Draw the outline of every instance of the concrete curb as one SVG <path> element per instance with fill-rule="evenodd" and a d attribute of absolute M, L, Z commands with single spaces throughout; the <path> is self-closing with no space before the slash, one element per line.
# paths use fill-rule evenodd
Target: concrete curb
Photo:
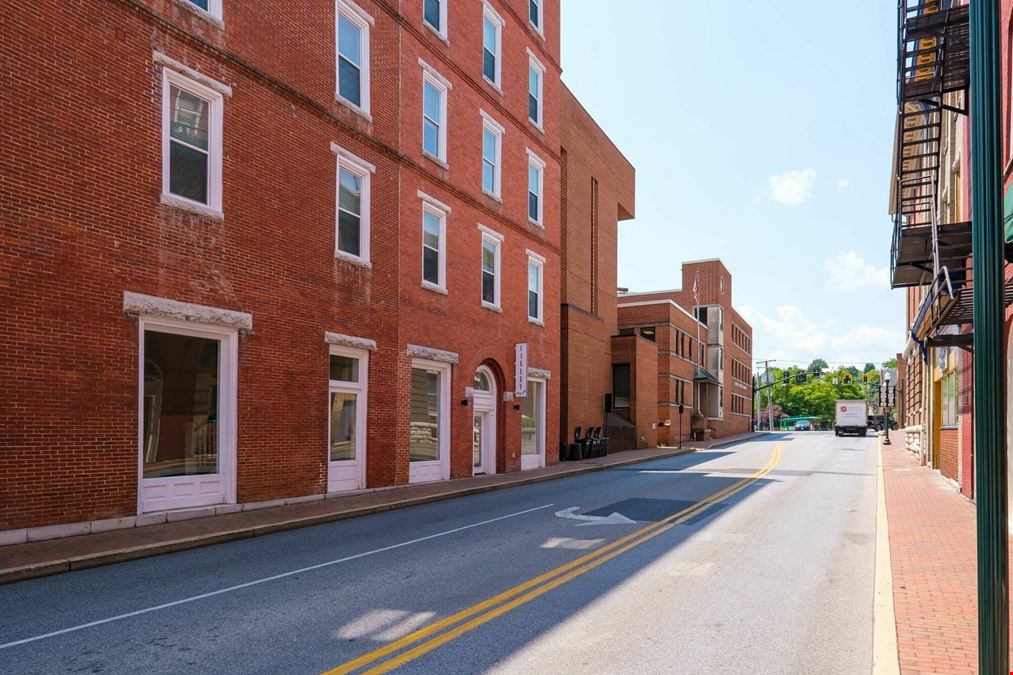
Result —
<path fill-rule="evenodd" d="M 720 448 L 721 443 L 707 448 L 672 448 L 648 457 L 639 457 L 607 464 L 577 466 L 564 472 L 519 478 L 508 482 L 464 488 L 426 496 L 404 499 L 380 505 L 356 508 L 281 521 L 264 525 L 254 526 L 180 539 L 106 551 L 62 560 L 49 561 L 0 570 L 0 585 L 36 578 L 149 557 L 321 524 L 393 510 L 509 488 L 564 478 L 687 454 L 700 450 Z"/>
<path fill-rule="evenodd" d="M 885 496 L 885 487 L 882 456 L 882 436 L 878 444 L 877 471 L 877 513 L 873 623 L 873 657 L 872 672 L 877 675 L 895 675 L 900 672 L 895 613 L 893 595 L 892 572 L 889 541 L 889 530 Z"/>

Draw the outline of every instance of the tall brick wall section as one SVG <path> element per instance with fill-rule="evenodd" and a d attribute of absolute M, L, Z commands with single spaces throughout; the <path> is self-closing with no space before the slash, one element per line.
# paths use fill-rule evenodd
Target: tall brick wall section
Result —
<path fill-rule="evenodd" d="M 17 78 L 4 77 L 5 158 L 0 164 L 0 283 L 6 320 L 0 323 L 0 353 L 5 354 L 0 391 L 0 453 L 6 459 L 0 479 L 0 530 L 123 516 L 138 512 L 138 323 L 123 313 L 123 291 L 252 313 L 254 330 L 239 339 L 237 501 L 250 502 L 326 491 L 328 349 L 325 330 L 376 340 L 377 350 L 369 356 L 366 481 L 370 487 L 407 483 L 408 343 L 459 352 L 452 383 L 452 476 L 470 475 L 470 409 L 459 405 L 479 363 L 495 364 L 499 387 L 512 392 L 514 343 L 528 342 L 531 366 L 553 371 L 548 386 L 547 463 L 555 462 L 559 379 L 559 2 L 545 2 L 545 39 L 527 26 L 524 0 L 491 0 L 505 20 L 502 96 L 483 82 L 480 71 L 481 4 L 451 3 L 448 46 L 421 26 L 421 3 L 404 3 L 402 16 L 390 2 L 357 1 L 376 20 L 371 29 L 371 121 L 335 101 L 334 4 L 301 2 L 255 7 L 225 1 L 223 30 L 171 0 L 84 0 L 74 4 L 45 0 L 6 9 L 0 59 Z M 153 49 L 232 88 L 223 105 L 223 221 L 160 204 L 162 67 L 153 62 Z M 377 167 L 371 182 L 371 269 L 334 259 L 336 167 L 332 141 Z M 455 84 L 449 96 L 449 172 L 420 157 L 420 55 Z M 420 287 L 420 188 L 451 206 L 447 240 L 448 296 L 438 296 Z M 505 126 L 502 203 L 491 203 L 480 191 L 481 107 Z M 480 309 L 480 222 L 504 234 L 501 314 Z M 525 310 L 527 249 L 545 256 L 545 327 L 528 323 Z M 527 147 L 546 161 L 544 229 L 529 225 L 526 215 Z M 544 132 L 526 120 L 527 49 L 546 65 Z M 501 402 L 497 469 L 519 469 L 519 412 Z"/>
<path fill-rule="evenodd" d="M 628 411 L 629 419 L 636 427 L 638 448 L 657 446 L 657 431 L 653 424 L 657 421 L 657 384 L 658 358 L 656 344 L 639 336 L 617 336 L 612 339 L 612 364 L 630 363 L 631 395 L 631 404 Z M 621 450 L 631 448 L 615 448 Z"/>
<path fill-rule="evenodd" d="M 958 454 L 959 430 L 955 428 L 948 428 L 939 430 L 939 469 L 942 475 L 955 481 L 958 480 Z"/>
<path fill-rule="evenodd" d="M 617 237 L 618 221 L 632 218 L 634 213 L 634 169 L 568 89 L 563 85 L 560 97 L 560 132 L 565 165 L 561 209 L 563 240 L 561 296 L 564 329 L 562 338 L 563 388 L 566 398 L 561 414 L 560 441 L 568 442 L 576 427 L 598 426 L 602 423 L 604 397 L 612 388 L 610 351 L 611 337 L 616 334 Z"/>

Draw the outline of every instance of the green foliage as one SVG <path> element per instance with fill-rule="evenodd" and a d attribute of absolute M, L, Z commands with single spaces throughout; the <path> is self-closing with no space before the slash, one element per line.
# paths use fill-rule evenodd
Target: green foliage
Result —
<path fill-rule="evenodd" d="M 845 369 L 850 373 L 851 373 L 854 378 L 860 379 L 861 373 L 856 366 L 850 366 Z"/>
<path fill-rule="evenodd" d="M 883 362 L 882 367 L 888 369 L 894 369 L 898 367 L 897 357 L 892 358 L 888 359 Z"/>
<path fill-rule="evenodd" d="M 828 370 L 829 366 L 827 362 L 823 359 L 817 359 L 812 360 L 808 367 L 808 372 L 824 372 Z"/>
<path fill-rule="evenodd" d="M 767 393 L 772 391 L 774 404 L 780 406 L 783 411 L 783 416 L 809 416 L 818 417 L 829 422 L 833 420 L 836 401 L 842 399 L 866 399 L 866 389 L 857 368 L 840 369 L 835 371 L 825 372 L 822 376 L 810 377 L 803 383 L 797 383 L 797 375 L 807 371 L 796 367 L 791 367 L 784 369 L 770 369 L 776 385 L 760 394 L 761 403 L 765 408 L 767 400 Z M 842 383 L 844 373 L 853 371 L 854 381 L 850 385 Z M 784 384 L 784 373 L 789 375 L 788 385 Z M 807 370 L 811 372 L 812 364 Z"/>
<path fill-rule="evenodd" d="M 866 363 L 863 370 L 863 373 L 865 373 L 876 370 L 875 364 L 871 363 Z"/>

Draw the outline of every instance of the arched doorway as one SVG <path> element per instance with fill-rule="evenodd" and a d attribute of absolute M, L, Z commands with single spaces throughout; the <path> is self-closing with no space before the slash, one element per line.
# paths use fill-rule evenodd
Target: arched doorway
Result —
<path fill-rule="evenodd" d="M 473 424 L 472 428 L 473 474 L 494 474 L 496 465 L 496 438 L 497 432 L 496 417 L 497 411 L 496 380 L 490 368 L 484 365 L 476 370 L 473 386 Z"/>

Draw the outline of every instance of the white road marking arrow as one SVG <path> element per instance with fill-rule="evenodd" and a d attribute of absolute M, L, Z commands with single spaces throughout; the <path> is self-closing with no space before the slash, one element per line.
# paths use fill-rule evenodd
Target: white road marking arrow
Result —
<path fill-rule="evenodd" d="M 615 511 L 608 516 L 599 516 L 583 515 L 575 513 L 580 507 L 575 506 L 555 512 L 556 517 L 566 518 L 583 521 L 579 526 L 596 525 L 629 524 L 636 522 Z"/>

